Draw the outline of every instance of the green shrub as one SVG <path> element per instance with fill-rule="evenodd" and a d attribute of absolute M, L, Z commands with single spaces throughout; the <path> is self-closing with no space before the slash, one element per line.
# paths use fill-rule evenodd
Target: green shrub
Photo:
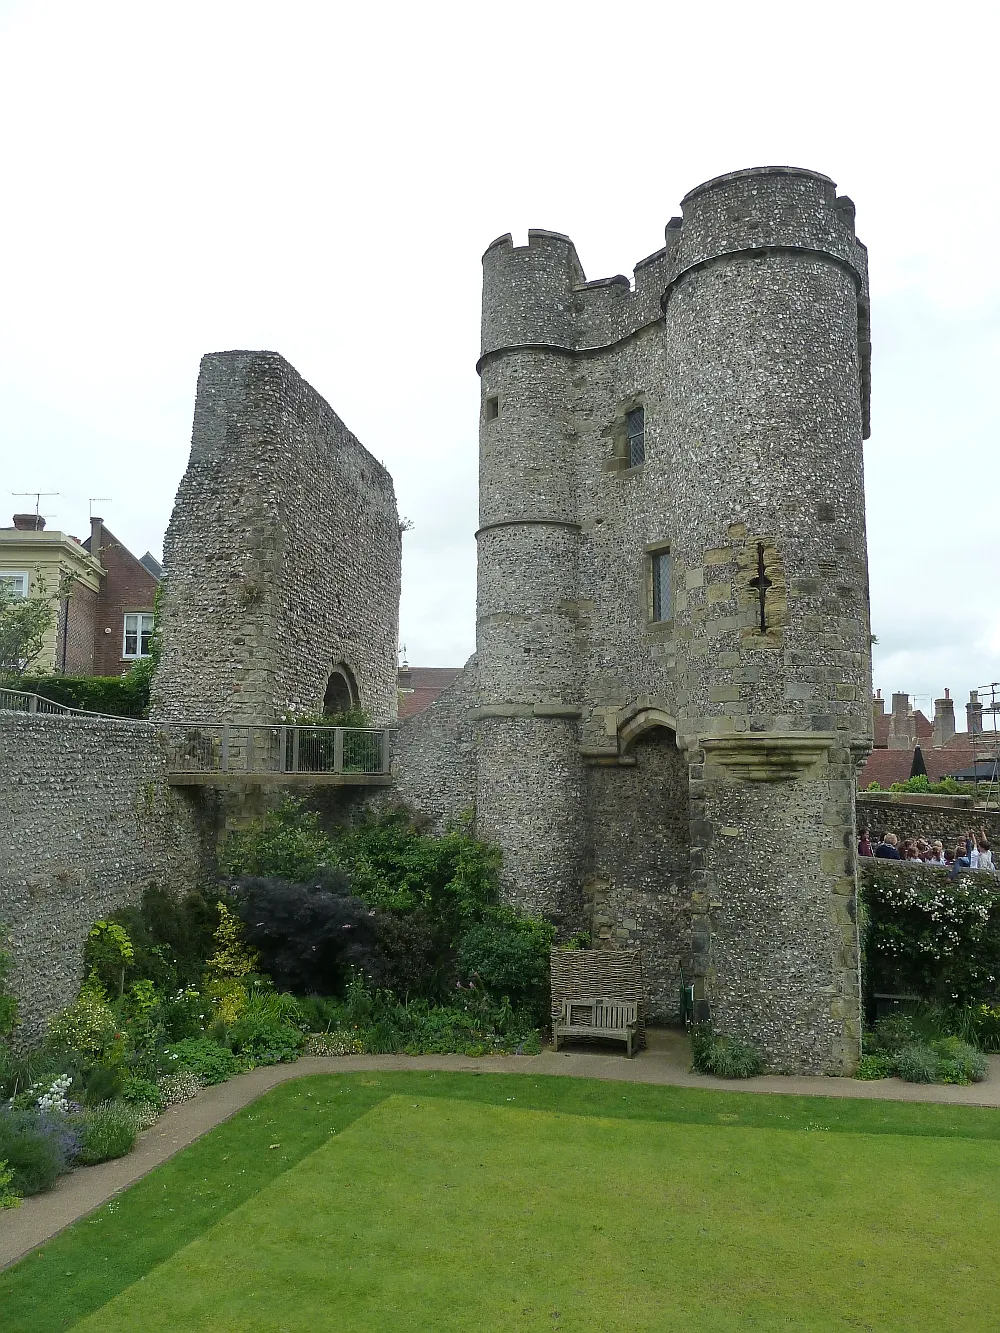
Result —
<path fill-rule="evenodd" d="M 907 1081 L 917 1083 L 933 1083 L 938 1081 L 939 1058 L 929 1045 L 918 1043 L 902 1048 L 895 1057 L 896 1068 L 900 1077 Z"/>
<path fill-rule="evenodd" d="M 485 990 L 492 1000 L 499 1001 L 506 997 L 514 1008 L 531 1014 L 534 1024 L 543 1025 L 548 1018 L 550 981 L 549 954 L 556 930 L 549 923 L 498 908 L 489 920 L 470 926 L 461 937 L 458 953 L 460 976 Z"/>
<path fill-rule="evenodd" d="M 207 959 L 215 950 L 214 937 L 219 925 L 219 900 L 228 901 L 227 895 L 216 887 L 197 890 L 181 898 L 153 884 L 144 893 L 140 905 L 118 911 L 109 919 L 125 928 L 130 938 L 134 952 L 127 971 L 127 981 L 134 982 L 146 979 L 152 981 L 162 995 L 176 995 L 176 991 L 199 987 Z"/>
<path fill-rule="evenodd" d="M 278 1063 L 297 1059 L 305 1042 L 305 1035 L 301 1027 L 302 1013 L 293 996 L 271 993 L 250 992 L 238 1020 L 228 1029 L 228 1037 L 235 1051 L 249 1063 L 257 1065 Z"/>
<path fill-rule="evenodd" d="M 197 1075 L 201 1082 L 207 1085 L 223 1082 L 246 1069 L 246 1063 L 230 1050 L 206 1037 L 195 1037 L 186 1039 L 165 1047 L 162 1056 L 163 1072 L 172 1073 L 185 1069 Z"/>
<path fill-rule="evenodd" d="M 957 1037 L 945 1037 L 931 1043 L 931 1048 L 938 1058 L 937 1080 L 944 1083 L 965 1084 L 984 1081 L 988 1074 L 988 1062 L 985 1056 L 970 1045 Z"/>
<path fill-rule="evenodd" d="M 710 1028 L 704 1026 L 693 1029 L 691 1039 L 694 1071 L 731 1079 L 742 1079 L 754 1077 L 763 1072 L 763 1060 L 754 1047 L 730 1037 L 714 1033 Z"/>
<path fill-rule="evenodd" d="M 119 1098 L 125 1085 L 128 1074 L 126 1066 L 120 1061 L 110 1063 L 96 1063 L 87 1067 L 83 1073 L 83 1103 L 88 1106 L 96 1106 Z"/>
<path fill-rule="evenodd" d="M 85 1165 L 92 1165 L 127 1155 L 134 1148 L 138 1132 L 138 1123 L 135 1108 L 124 1103 L 111 1101 L 91 1108 L 84 1115 L 82 1124 L 83 1132 L 78 1161 Z"/>
<path fill-rule="evenodd" d="M 129 1075 L 123 1080 L 119 1096 L 121 1101 L 134 1106 L 152 1105 L 158 1113 L 164 1109 L 165 1102 L 157 1083 L 153 1079 L 134 1075 Z"/>
<path fill-rule="evenodd" d="M 1000 880 L 987 872 L 969 872 L 953 880 L 947 867 L 912 867 L 903 875 L 889 862 L 868 861 L 861 869 L 861 885 L 866 923 L 864 944 L 866 989 L 869 995 L 874 991 L 913 995 L 945 1006 L 990 1003 L 1000 990 Z"/>
<path fill-rule="evenodd" d="M 114 1047 L 116 1040 L 120 1040 L 119 1025 L 113 1010 L 96 992 L 84 990 L 78 999 L 49 1021 L 46 1037 L 47 1043 L 53 1051 L 77 1052 L 89 1056 L 101 1056 Z"/>
<path fill-rule="evenodd" d="M 16 999 L 7 989 L 7 981 L 12 965 L 12 959 L 10 954 L 0 947 L 0 1042 L 12 1033 L 17 1021 L 18 1007 Z"/>
<path fill-rule="evenodd" d="M 134 957 L 134 949 L 126 929 L 117 922 L 99 921 L 90 928 L 85 947 L 85 967 L 89 976 L 99 982 L 108 993 L 120 996 L 124 991 L 126 973 Z"/>
<path fill-rule="evenodd" d="M 22 1203 L 22 1196 L 14 1190 L 12 1185 L 14 1174 L 13 1170 L 9 1168 L 6 1160 L 0 1160 L 0 1210 L 16 1208 Z"/>
<path fill-rule="evenodd" d="M 69 707 L 116 716 L 142 718 L 148 716 L 150 687 L 149 671 L 142 662 L 137 664 L 123 675 L 109 677 L 56 675 L 17 677 L 17 683 L 9 682 L 9 688 L 36 694 Z"/>
<path fill-rule="evenodd" d="M 893 1013 L 878 1020 L 871 1032 L 865 1033 L 863 1044 L 865 1054 L 883 1054 L 894 1055 L 903 1049 L 918 1043 L 919 1035 L 911 1016 L 907 1014 Z"/>
<path fill-rule="evenodd" d="M 221 849 L 220 863 L 231 875 L 281 879 L 296 883 L 304 883 L 317 877 L 326 868 L 337 863 L 332 841 L 319 829 L 319 815 L 304 810 L 300 802 L 289 799 L 261 819 L 229 833 Z"/>
<path fill-rule="evenodd" d="M 861 1057 L 854 1075 L 857 1080 L 879 1080 L 893 1076 L 896 1072 L 896 1060 L 894 1056 L 887 1054 L 866 1054 Z"/>
<path fill-rule="evenodd" d="M 0 1116 L 0 1160 L 5 1161 L 10 1175 L 8 1186 L 14 1193 L 24 1196 L 33 1195 L 50 1189 L 64 1168 L 65 1159 L 61 1144 L 55 1135 L 43 1131 L 37 1117 L 13 1112 L 2 1112 Z"/>

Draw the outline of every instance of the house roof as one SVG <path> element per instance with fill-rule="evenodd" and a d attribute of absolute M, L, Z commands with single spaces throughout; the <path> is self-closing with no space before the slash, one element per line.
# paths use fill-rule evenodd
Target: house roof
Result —
<path fill-rule="evenodd" d="M 874 715 L 874 744 L 876 748 L 887 748 L 892 713 L 886 713 L 882 715 Z M 927 740 L 931 740 L 933 736 L 933 725 L 920 710 L 915 710 L 914 714 L 915 722 L 915 732 L 918 743 Z"/>
<path fill-rule="evenodd" d="M 925 745 L 920 747 L 929 781 L 936 782 L 971 768 L 977 755 L 981 761 L 994 751 L 992 736 L 988 736 L 974 749 L 967 733 L 958 733 L 947 746 L 935 747 Z M 861 792 L 874 781 L 882 788 L 887 789 L 891 783 L 904 781 L 909 777 L 913 756 L 913 750 L 874 749 L 858 776 L 858 787 Z"/>
<path fill-rule="evenodd" d="M 404 721 L 429 707 L 447 687 L 453 683 L 461 673 L 462 667 L 406 667 L 399 671 L 399 720 Z"/>

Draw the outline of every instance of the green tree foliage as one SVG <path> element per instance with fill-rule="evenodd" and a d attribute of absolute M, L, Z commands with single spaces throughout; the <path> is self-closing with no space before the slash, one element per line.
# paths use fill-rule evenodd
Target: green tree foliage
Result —
<path fill-rule="evenodd" d="M 47 596 L 18 597 L 14 592 L 10 580 L 0 578 L 0 676 L 20 678 L 40 656 L 44 647 L 45 639 L 55 622 L 56 611 L 53 599 Z"/>
<path fill-rule="evenodd" d="M 143 718 L 149 713 L 149 681 L 144 659 L 123 675 L 115 676 L 24 675 L 16 683 L 11 678 L 10 687 L 36 694 L 68 707 L 117 716 Z"/>

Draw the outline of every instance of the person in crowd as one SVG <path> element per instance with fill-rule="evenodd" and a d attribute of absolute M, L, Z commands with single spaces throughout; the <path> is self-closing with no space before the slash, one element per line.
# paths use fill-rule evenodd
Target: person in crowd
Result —
<path fill-rule="evenodd" d="M 967 836 L 965 842 L 956 844 L 952 861 L 952 879 L 956 877 L 962 869 L 978 868 L 978 850 L 975 867 L 972 862 L 973 841 Z"/>
<path fill-rule="evenodd" d="M 992 851 L 984 828 L 980 827 L 979 835 L 975 838 L 978 854 L 978 867 L 984 870 L 995 871 Z"/>
<path fill-rule="evenodd" d="M 860 830 L 860 835 L 858 845 L 858 856 L 872 857 L 874 854 L 867 827 Z"/>
<path fill-rule="evenodd" d="M 903 859 L 897 847 L 898 839 L 894 833 L 886 832 L 881 841 L 876 847 L 874 851 L 875 857 L 886 859 L 899 860 Z"/>
<path fill-rule="evenodd" d="M 947 864 L 943 844 L 940 840 L 936 840 L 931 846 L 928 854 L 925 858 L 926 864 L 943 866 Z"/>
<path fill-rule="evenodd" d="M 909 839 L 904 842 L 902 850 L 902 859 L 905 861 L 919 861 L 922 859 L 920 855 L 916 841 L 912 839 Z"/>

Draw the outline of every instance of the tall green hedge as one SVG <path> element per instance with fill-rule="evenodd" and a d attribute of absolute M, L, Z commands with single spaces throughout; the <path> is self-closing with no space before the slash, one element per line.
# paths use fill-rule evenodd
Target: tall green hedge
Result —
<path fill-rule="evenodd" d="M 149 705 L 151 672 L 145 662 L 141 662 L 122 676 L 80 676 L 54 675 L 9 677 L 1 681 L 5 688 L 35 694 L 58 703 L 83 710 L 126 717 L 143 718 L 148 715 Z"/>

